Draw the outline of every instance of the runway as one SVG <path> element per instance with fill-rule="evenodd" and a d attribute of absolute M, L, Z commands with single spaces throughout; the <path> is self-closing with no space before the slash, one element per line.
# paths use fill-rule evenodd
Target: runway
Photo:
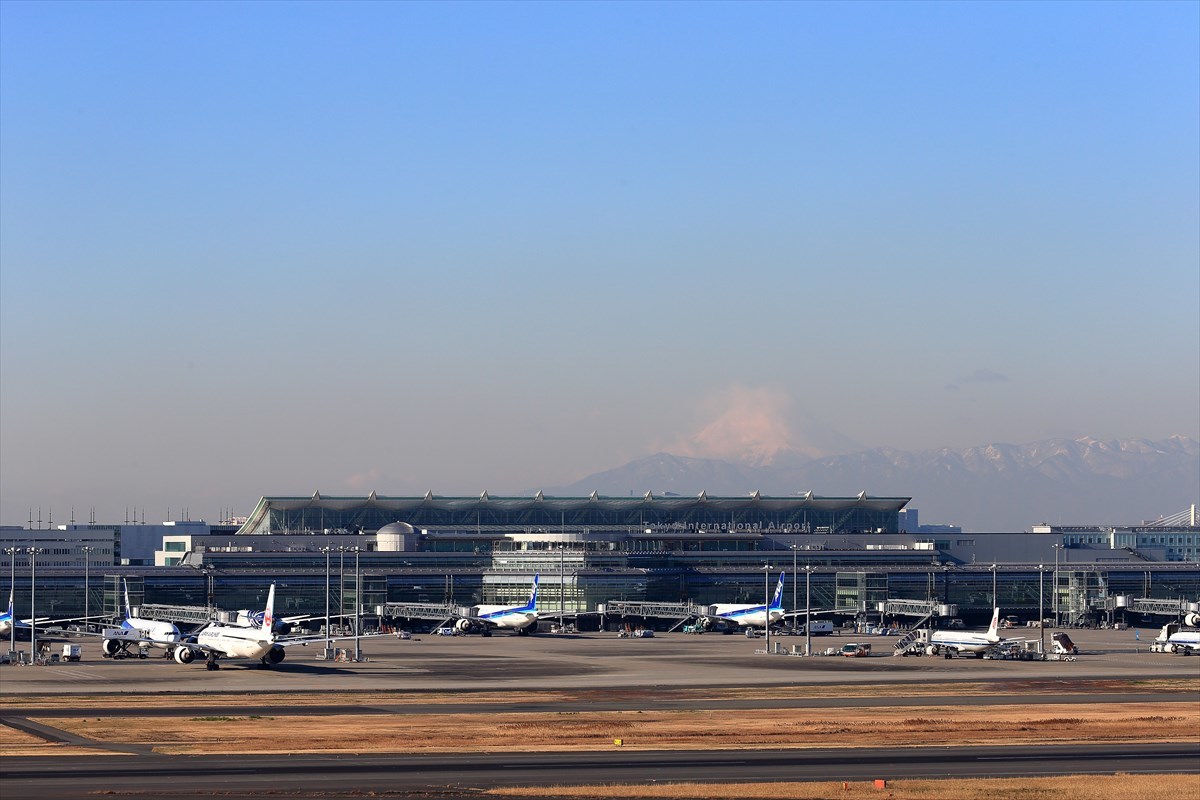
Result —
<path fill-rule="evenodd" d="M 682 751 L 528 754 L 468 754 L 437 756 L 213 756 L 177 758 L 154 756 L 55 759 L 5 758 L 0 773 L 5 799 L 77 797 L 81 788 L 186 799 L 221 793 L 270 792 L 273 797 L 289 798 L 377 792 L 424 792 L 443 798 L 477 797 L 478 786 L 637 783 L 660 781 L 739 782 L 921 778 L 1033 776 L 1125 772 L 1195 772 L 1200 764 L 1200 744 L 1147 744 L 1139 745 L 938 748 L 771 751 Z"/>

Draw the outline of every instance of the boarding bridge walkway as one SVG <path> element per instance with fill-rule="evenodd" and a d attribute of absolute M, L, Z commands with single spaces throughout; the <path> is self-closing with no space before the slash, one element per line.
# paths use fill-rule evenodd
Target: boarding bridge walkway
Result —
<path fill-rule="evenodd" d="M 447 620 L 470 616 L 470 609 L 446 603 L 433 604 L 429 603 L 403 603 L 395 602 L 377 606 L 377 614 L 386 618 L 394 618 L 432 620 Z"/>
<path fill-rule="evenodd" d="M 918 617 L 922 619 L 913 627 L 918 627 L 932 617 L 955 617 L 958 612 L 957 604 L 946 604 L 935 601 L 923 600 L 891 599 L 877 603 L 876 610 L 881 614 L 893 616 L 905 616 Z"/>
<path fill-rule="evenodd" d="M 606 616 L 669 619 L 678 620 L 671 630 L 672 632 L 692 618 L 705 618 L 711 614 L 711 606 L 691 604 L 612 600 L 598 606 L 598 612 Z"/>
<path fill-rule="evenodd" d="M 153 604 L 143 604 L 135 609 L 135 616 L 144 619 L 166 621 L 196 625 L 205 624 L 217 620 L 219 611 L 206 606 L 188 606 Z"/>
<path fill-rule="evenodd" d="M 1134 598 L 1124 595 L 1111 596 L 1096 598 L 1093 602 L 1093 607 L 1100 610 L 1110 611 L 1124 608 L 1133 613 L 1162 616 L 1177 616 L 1187 613 L 1200 613 L 1200 604 L 1179 599 Z"/>

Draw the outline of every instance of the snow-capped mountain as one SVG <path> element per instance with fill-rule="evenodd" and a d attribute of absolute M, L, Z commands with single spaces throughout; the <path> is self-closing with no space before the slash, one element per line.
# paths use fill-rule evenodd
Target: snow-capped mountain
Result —
<path fill-rule="evenodd" d="M 960 450 L 942 449 L 911 452 L 880 448 L 844 455 L 812 459 L 795 454 L 775 458 L 770 466 L 750 466 L 714 459 L 693 458 L 658 453 L 588 477 L 567 486 L 544 489 L 546 494 L 585 495 L 595 491 L 608 496 L 642 495 L 646 492 L 738 496 L 756 491 L 780 497 L 808 492 L 829 496 L 851 496 L 865 490 L 872 495 L 913 497 L 909 507 L 919 509 L 922 523 L 960 524 L 967 531 L 1020 531 L 1042 522 L 1066 524 L 1131 524 L 1176 513 L 1200 499 L 1200 441 L 1176 435 L 1163 440 L 1054 439 L 1018 445 L 996 443 Z"/>

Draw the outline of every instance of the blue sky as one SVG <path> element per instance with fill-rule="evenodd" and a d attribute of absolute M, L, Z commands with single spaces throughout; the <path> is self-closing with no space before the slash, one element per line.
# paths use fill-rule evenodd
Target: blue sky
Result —
<path fill-rule="evenodd" d="M 731 458 L 780 444 L 818 452 L 850 446 L 916 449 L 1066 437 L 1200 437 L 1200 4 L 1194 3 L 361 3 L 5 3 L 0 18 L 0 522 L 23 523 L 30 507 L 91 509 L 110 521 L 132 503 L 157 518 L 187 505 L 193 517 L 248 509 L 260 494 L 499 493 L 562 484 L 658 450 Z M 815 487 L 830 495 L 862 487 Z"/>

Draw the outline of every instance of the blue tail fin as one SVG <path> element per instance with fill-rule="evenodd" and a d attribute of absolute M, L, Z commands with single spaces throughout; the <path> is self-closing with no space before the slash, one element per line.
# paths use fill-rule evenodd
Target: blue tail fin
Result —
<path fill-rule="evenodd" d="M 782 611 L 782 598 L 786 573 L 781 573 L 769 611 Z"/>
<path fill-rule="evenodd" d="M 528 602 L 522 610 L 525 611 L 532 611 L 536 610 L 536 603 L 539 579 L 539 575 L 535 574 L 531 591 Z"/>

